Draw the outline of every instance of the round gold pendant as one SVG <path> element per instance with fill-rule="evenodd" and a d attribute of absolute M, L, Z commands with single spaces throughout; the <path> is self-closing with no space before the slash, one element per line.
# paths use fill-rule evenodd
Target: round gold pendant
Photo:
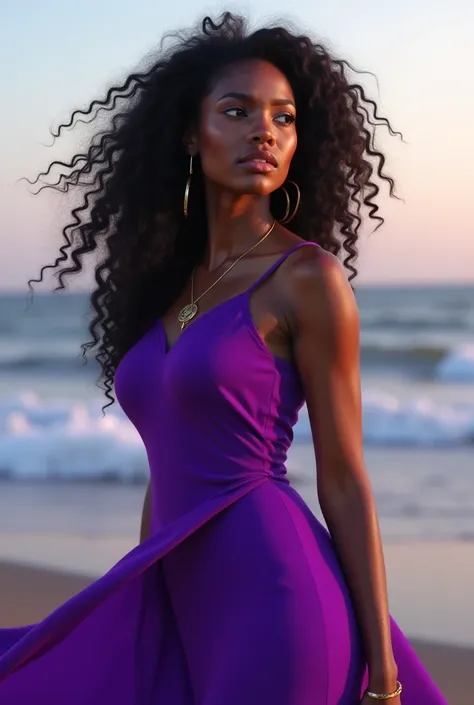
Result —
<path fill-rule="evenodd" d="M 191 303 L 182 308 L 179 313 L 178 317 L 178 321 L 183 324 L 187 323 L 194 318 L 198 311 L 198 307 L 195 303 Z"/>

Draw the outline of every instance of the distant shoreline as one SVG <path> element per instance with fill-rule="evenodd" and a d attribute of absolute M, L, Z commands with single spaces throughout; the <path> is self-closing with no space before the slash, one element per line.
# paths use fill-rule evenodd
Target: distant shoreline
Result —
<path fill-rule="evenodd" d="M 357 290 L 377 290 L 422 289 L 428 290 L 443 289 L 459 289 L 474 288 L 474 280 L 432 280 L 422 281 L 424 280 L 376 281 L 364 282 L 356 279 L 355 286 Z M 91 292 L 93 288 L 77 288 L 73 285 L 68 286 L 66 289 L 59 292 L 53 292 L 53 287 L 47 289 L 43 284 L 41 288 L 34 288 L 34 296 L 46 296 L 52 294 L 67 296 L 82 296 Z M 0 287 L 0 297 L 5 296 L 18 296 L 28 294 L 29 291 L 25 283 L 24 287 Z"/>

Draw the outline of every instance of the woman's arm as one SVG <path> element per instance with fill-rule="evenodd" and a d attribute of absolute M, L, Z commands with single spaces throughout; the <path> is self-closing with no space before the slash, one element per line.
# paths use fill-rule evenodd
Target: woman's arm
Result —
<path fill-rule="evenodd" d="M 303 383 L 314 442 L 317 467 L 317 485 L 319 501 L 351 593 L 363 640 L 369 672 L 369 689 L 378 692 L 392 692 L 396 688 L 397 670 L 392 649 L 384 561 L 378 523 L 371 486 L 363 458 L 359 356 L 359 322 L 356 302 L 341 265 L 335 257 L 323 251 L 306 248 L 305 258 L 296 263 L 290 280 L 293 315 L 292 331 L 296 363 Z"/>
<path fill-rule="evenodd" d="M 151 504 L 150 487 L 150 482 L 149 480 L 147 487 L 144 499 L 141 521 L 140 534 L 140 544 L 149 537 L 150 527 Z"/>

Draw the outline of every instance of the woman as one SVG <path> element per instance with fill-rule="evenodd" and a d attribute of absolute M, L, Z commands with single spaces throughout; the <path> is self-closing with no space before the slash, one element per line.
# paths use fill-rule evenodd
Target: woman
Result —
<path fill-rule="evenodd" d="M 390 126 L 358 85 L 347 82 L 346 63 L 335 59 L 322 46 L 278 26 L 247 34 L 242 19 L 226 13 L 216 25 L 207 17 L 196 31 L 180 36 L 146 71 L 134 74 L 82 114 L 93 119 L 110 110 L 110 119 L 85 153 L 74 157 L 53 187 L 65 191 L 79 187 L 84 199 L 63 231 L 65 242 L 55 263 L 62 289 L 65 276 L 81 271 L 84 256 L 99 250 L 89 348 L 97 345 L 108 401 L 114 382 L 118 400 L 142 436 L 149 458 L 151 479 L 144 508 L 141 543 L 104 576 L 38 624 L 0 632 L 0 702 L 4 705 L 76 705 L 87 703 L 126 705 L 349 705 L 385 700 L 395 705 L 434 705 L 446 703 L 388 613 L 383 558 L 372 493 L 362 457 L 357 308 L 339 254 L 352 280 L 362 209 L 378 222 L 374 174 L 394 186 L 383 170 L 384 158 L 372 144 L 376 125 Z M 286 479 L 285 460 L 297 414 L 306 400 L 317 459 L 317 491 L 330 534 L 324 530 Z"/>

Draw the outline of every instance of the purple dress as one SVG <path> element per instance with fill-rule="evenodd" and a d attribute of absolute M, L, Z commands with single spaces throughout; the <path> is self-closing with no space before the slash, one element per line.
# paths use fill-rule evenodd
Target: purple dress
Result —
<path fill-rule="evenodd" d="M 116 372 L 116 393 L 121 405 L 141 435 L 148 454 L 152 493 L 151 535 L 100 578 L 37 624 L 0 631 L 0 705 L 357 705 L 367 678 L 361 641 L 350 598 L 330 537 L 286 478 L 285 462 L 298 412 L 305 400 L 295 365 L 272 355 L 261 339 L 250 315 L 250 295 L 292 251 L 311 243 L 300 243 L 291 249 L 250 288 L 198 317 L 168 352 L 160 320 L 125 355 Z M 403 705 L 447 705 L 405 637 L 392 620 L 393 641 L 403 687 Z"/>

